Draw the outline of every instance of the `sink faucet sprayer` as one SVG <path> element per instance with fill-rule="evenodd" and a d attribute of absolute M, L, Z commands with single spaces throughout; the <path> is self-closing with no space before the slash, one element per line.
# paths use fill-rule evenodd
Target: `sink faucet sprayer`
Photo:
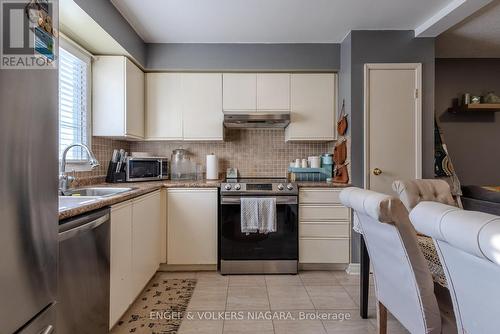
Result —
<path fill-rule="evenodd" d="M 66 167 L 66 157 L 67 153 L 71 148 L 76 147 L 82 147 L 87 153 L 89 157 L 88 161 L 92 169 L 97 168 L 95 167 L 101 166 L 99 162 L 96 158 L 94 154 L 87 145 L 79 143 L 68 145 L 63 152 L 61 161 L 59 179 L 59 192 L 63 193 L 70 187 L 72 182 L 74 181 L 74 177 L 67 175 L 65 171 Z"/>

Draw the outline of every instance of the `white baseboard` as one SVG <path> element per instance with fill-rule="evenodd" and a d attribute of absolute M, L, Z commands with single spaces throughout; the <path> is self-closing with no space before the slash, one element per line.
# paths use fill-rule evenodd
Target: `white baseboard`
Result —
<path fill-rule="evenodd" d="M 352 275 L 359 275 L 360 273 L 360 264 L 358 263 L 350 263 L 347 268 L 346 271 L 347 274 Z"/>

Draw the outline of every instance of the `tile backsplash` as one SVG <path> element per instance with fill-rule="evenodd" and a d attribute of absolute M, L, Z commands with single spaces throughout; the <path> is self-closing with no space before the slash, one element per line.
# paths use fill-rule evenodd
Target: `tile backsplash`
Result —
<path fill-rule="evenodd" d="M 147 152 L 154 155 L 170 157 L 173 150 L 177 148 L 187 149 L 191 154 L 191 160 L 201 164 L 205 167 L 206 154 L 215 153 L 219 160 L 219 172 L 224 173 L 229 166 L 238 168 L 240 176 L 245 177 L 286 177 L 289 163 L 297 158 L 306 158 L 312 155 L 318 155 L 327 152 L 333 153 L 334 142 L 320 143 L 297 142 L 285 143 L 284 131 L 273 129 L 251 129 L 247 130 L 225 129 L 225 137 L 224 142 L 191 142 L 181 141 L 177 142 L 159 141 L 152 141 L 130 142 L 130 152 Z"/>
<path fill-rule="evenodd" d="M 77 178 L 86 178 L 101 177 L 106 175 L 108 166 L 114 149 L 118 149 L 122 148 L 129 152 L 130 152 L 130 142 L 122 140 L 117 140 L 101 137 L 92 137 L 92 150 L 100 164 L 100 166 L 93 170 L 88 172 L 75 172 Z"/>
<path fill-rule="evenodd" d="M 332 153 L 335 142 L 293 142 L 285 143 L 284 130 L 268 129 L 251 129 L 245 130 L 225 129 L 225 142 L 199 142 L 177 141 L 131 141 L 117 140 L 100 137 L 92 137 L 92 150 L 102 165 L 92 171 L 75 173 L 78 179 L 101 178 L 106 175 L 108 164 L 114 149 L 122 148 L 129 152 L 147 152 L 153 155 L 170 157 L 173 150 L 177 148 L 187 149 L 191 154 L 191 160 L 203 165 L 204 171 L 206 155 L 212 153 L 216 154 L 219 160 L 219 172 L 223 175 L 228 167 L 237 167 L 241 177 L 286 177 L 289 163 L 297 158 L 301 159 L 313 155 L 319 155 L 327 152 Z"/>

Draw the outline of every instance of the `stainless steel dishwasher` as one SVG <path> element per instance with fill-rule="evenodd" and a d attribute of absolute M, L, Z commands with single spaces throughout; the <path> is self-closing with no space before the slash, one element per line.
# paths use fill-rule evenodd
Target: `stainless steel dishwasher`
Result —
<path fill-rule="evenodd" d="M 59 222 L 59 256 L 57 314 L 57 332 L 63 334 L 69 333 L 76 334 L 93 334 L 108 333 L 109 325 L 109 301 L 110 241 L 110 212 L 108 208 Z"/>

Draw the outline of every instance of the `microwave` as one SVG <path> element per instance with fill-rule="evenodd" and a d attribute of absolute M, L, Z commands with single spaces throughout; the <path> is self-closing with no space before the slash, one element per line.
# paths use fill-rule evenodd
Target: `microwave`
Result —
<path fill-rule="evenodd" d="M 163 157 L 128 157 L 126 163 L 126 181 L 130 182 L 141 181 L 150 181 L 168 179 L 169 173 L 169 166 L 167 158 Z"/>

